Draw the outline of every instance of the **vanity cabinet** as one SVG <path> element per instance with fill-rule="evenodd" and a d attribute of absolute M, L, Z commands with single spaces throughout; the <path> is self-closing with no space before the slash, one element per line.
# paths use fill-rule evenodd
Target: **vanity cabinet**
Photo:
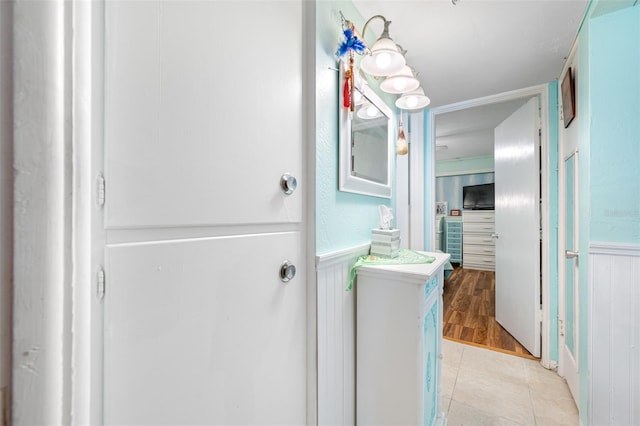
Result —
<path fill-rule="evenodd" d="M 429 264 L 389 265 L 366 265 L 357 269 L 356 295 L 357 311 L 356 365 L 357 425 L 383 424 L 429 425 L 446 424 L 441 404 L 442 310 L 443 268 L 450 256 L 445 253 L 426 253 L 436 259 Z"/>
<path fill-rule="evenodd" d="M 462 218 L 458 216 L 447 216 L 442 219 L 443 223 L 444 236 L 443 251 L 451 255 L 450 263 L 462 263 L 463 259 L 462 242 L 463 244 Z"/>
<path fill-rule="evenodd" d="M 492 236 L 495 231 L 495 210 L 472 210 L 468 211 L 464 210 L 462 218 L 463 218 L 462 228 L 463 232 L 463 267 L 466 269 L 473 269 L 495 271 L 495 240 Z"/>

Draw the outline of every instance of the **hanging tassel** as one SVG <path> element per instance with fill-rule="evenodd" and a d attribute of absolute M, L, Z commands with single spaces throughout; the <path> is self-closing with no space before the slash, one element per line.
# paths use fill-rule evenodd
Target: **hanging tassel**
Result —
<path fill-rule="evenodd" d="M 349 71 L 350 89 L 349 87 L 350 93 L 350 111 L 355 113 L 355 107 L 354 88 L 355 84 L 354 65 L 354 53 L 352 49 L 349 53 L 349 67 L 350 67 Z"/>
<path fill-rule="evenodd" d="M 352 106 L 351 89 L 350 78 L 351 80 L 351 72 L 352 71 L 348 70 L 345 73 L 345 79 L 343 91 L 343 104 L 344 108 L 349 108 Z"/>
<path fill-rule="evenodd" d="M 352 72 L 348 71 L 344 73 L 344 87 L 342 91 L 342 105 L 346 108 L 350 108 L 351 106 L 351 83 L 348 81 L 351 80 L 351 73 Z"/>

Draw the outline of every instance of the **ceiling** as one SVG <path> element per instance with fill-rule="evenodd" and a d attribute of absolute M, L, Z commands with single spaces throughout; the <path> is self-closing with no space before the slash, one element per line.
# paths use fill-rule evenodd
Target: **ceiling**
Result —
<path fill-rule="evenodd" d="M 529 98 L 520 98 L 520 99 L 463 109 L 458 111 L 436 115 L 436 160 L 441 160 L 492 155 L 494 151 L 494 129 L 517 109 L 526 103 Z"/>
<path fill-rule="evenodd" d="M 558 79 L 576 36 L 587 5 L 588 0 L 457 0 L 455 6 L 451 0 L 353 0 L 365 20 L 379 13 L 392 22 L 389 29 L 390 37 L 405 49 L 407 63 L 415 70 L 425 92 L 432 101 L 428 108 L 433 108 L 546 83 Z M 493 152 L 493 128 L 525 101 L 521 100 L 498 105 L 487 106 L 438 115 L 436 122 L 437 145 L 447 145 L 448 149 L 437 152 L 438 159 L 485 155 Z M 372 20 L 363 36 L 368 40 L 375 39 L 382 32 L 382 19 Z"/>

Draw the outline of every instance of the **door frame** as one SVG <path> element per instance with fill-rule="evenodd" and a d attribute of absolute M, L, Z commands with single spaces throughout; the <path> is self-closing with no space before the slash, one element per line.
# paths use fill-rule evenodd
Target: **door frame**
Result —
<path fill-rule="evenodd" d="M 572 122 L 574 135 L 565 128 L 562 113 L 562 96 L 560 84 L 557 89 L 559 110 L 558 121 L 558 245 L 558 322 L 563 321 L 563 327 L 566 334 L 565 301 L 564 295 L 566 286 L 566 259 L 565 255 L 566 245 L 565 237 L 566 233 L 565 225 L 566 211 L 565 205 L 566 189 L 565 185 L 566 175 L 565 160 L 575 154 L 575 185 L 579 184 L 579 170 L 580 164 L 577 134 L 580 116 L 575 117 Z M 572 69 L 576 85 L 579 78 L 578 58 L 579 44 L 577 39 L 573 45 L 561 72 L 559 79 L 561 82 L 570 67 Z M 564 339 L 558 331 L 558 374 L 562 377 L 566 377 L 565 372 L 569 366 L 564 361 Z M 579 216 L 575 216 L 573 220 L 577 222 L 574 226 L 574 238 L 578 238 L 578 244 L 574 249 L 580 250 L 579 239 L 581 234 L 576 230 L 580 228 Z M 578 331 L 574 345 L 578 356 L 580 333 Z M 575 360 L 578 368 L 577 379 L 580 380 L 580 359 L 577 355 Z M 576 284 L 574 299 L 579 294 L 580 286 Z M 579 201 L 579 190 L 575 194 L 576 198 L 575 203 Z M 579 382 L 575 393 L 580 394 Z M 575 401 L 579 406 L 579 394 Z M 576 279 L 579 285 L 579 276 Z"/>
<path fill-rule="evenodd" d="M 542 300 L 542 315 L 541 337 L 542 341 L 541 364 L 546 368 L 555 368 L 557 364 L 550 359 L 550 270 L 551 248 L 549 242 L 551 217 L 549 207 L 550 177 L 550 167 L 548 155 L 549 143 L 549 101 L 548 86 L 544 84 L 474 99 L 434 108 L 425 113 L 428 114 L 429 129 L 425 139 L 426 158 L 424 167 L 412 171 L 410 178 L 412 187 L 415 182 L 425 182 L 425 178 L 429 179 L 430 185 L 429 190 L 425 192 L 425 205 L 417 208 L 415 203 L 410 206 L 411 218 L 420 217 L 425 218 L 425 227 L 427 243 L 434 248 L 435 240 L 435 233 L 432 227 L 433 223 L 431 206 L 435 206 L 435 157 L 436 153 L 435 134 L 435 120 L 438 115 L 474 107 L 492 104 L 526 97 L 539 96 L 540 100 L 541 139 L 540 144 L 543 154 L 541 160 L 542 187 L 541 194 L 542 207 L 541 211 L 542 229 L 542 286 L 541 290 Z M 429 171 L 425 177 L 425 169 Z"/>
<path fill-rule="evenodd" d="M 580 333 L 576 331 L 574 342 L 574 354 L 568 355 L 565 348 L 566 330 L 566 273 L 567 269 L 565 253 L 567 249 L 566 232 L 566 219 L 567 215 L 566 202 L 566 181 L 567 177 L 566 170 L 566 160 L 574 156 L 574 212 L 579 204 L 579 162 L 579 151 L 576 146 L 566 151 L 560 147 L 559 170 L 559 200 L 558 205 L 559 211 L 558 246 L 558 321 L 563 325 L 559 327 L 558 342 L 558 374 L 566 380 L 576 403 L 579 404 L 579 373 L 580 369 L 579 356 L 579 350 Z M 566 363 L 566 356 L 572 356 L 577 368 L 575 376 L 567 379 L 567 369 L 573 367 L 570 361 Z M 579 299 L 580 290 L 579 285 L 579 275 L 574 275 L 574 302 Z M 574 215 L 574 228 L 573 232 L 574 240 L 579 239 L 579 216 Z M 578 303 L 575 307 L 574 318 L 580 319 L 580 307 Z M 574 324 L 574 330 L 579 331 L 579 322 Z M 579 244 L 574 244 L 574 250 L 579 250 Z M 565 331 L 562 335 L 559 330 Z M 580 257 L 577 261 L 579 266 Z"/>

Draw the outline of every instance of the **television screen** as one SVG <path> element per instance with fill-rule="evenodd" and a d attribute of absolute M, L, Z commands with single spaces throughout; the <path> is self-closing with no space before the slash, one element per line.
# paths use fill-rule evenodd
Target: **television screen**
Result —
<path fill-rule="evenodd" d="M 493 210 L 495 206 L 495 200 L 494 183 L 485 184 L 468 186 L 463 187 L 463 208 L 473 210 Z"/>

